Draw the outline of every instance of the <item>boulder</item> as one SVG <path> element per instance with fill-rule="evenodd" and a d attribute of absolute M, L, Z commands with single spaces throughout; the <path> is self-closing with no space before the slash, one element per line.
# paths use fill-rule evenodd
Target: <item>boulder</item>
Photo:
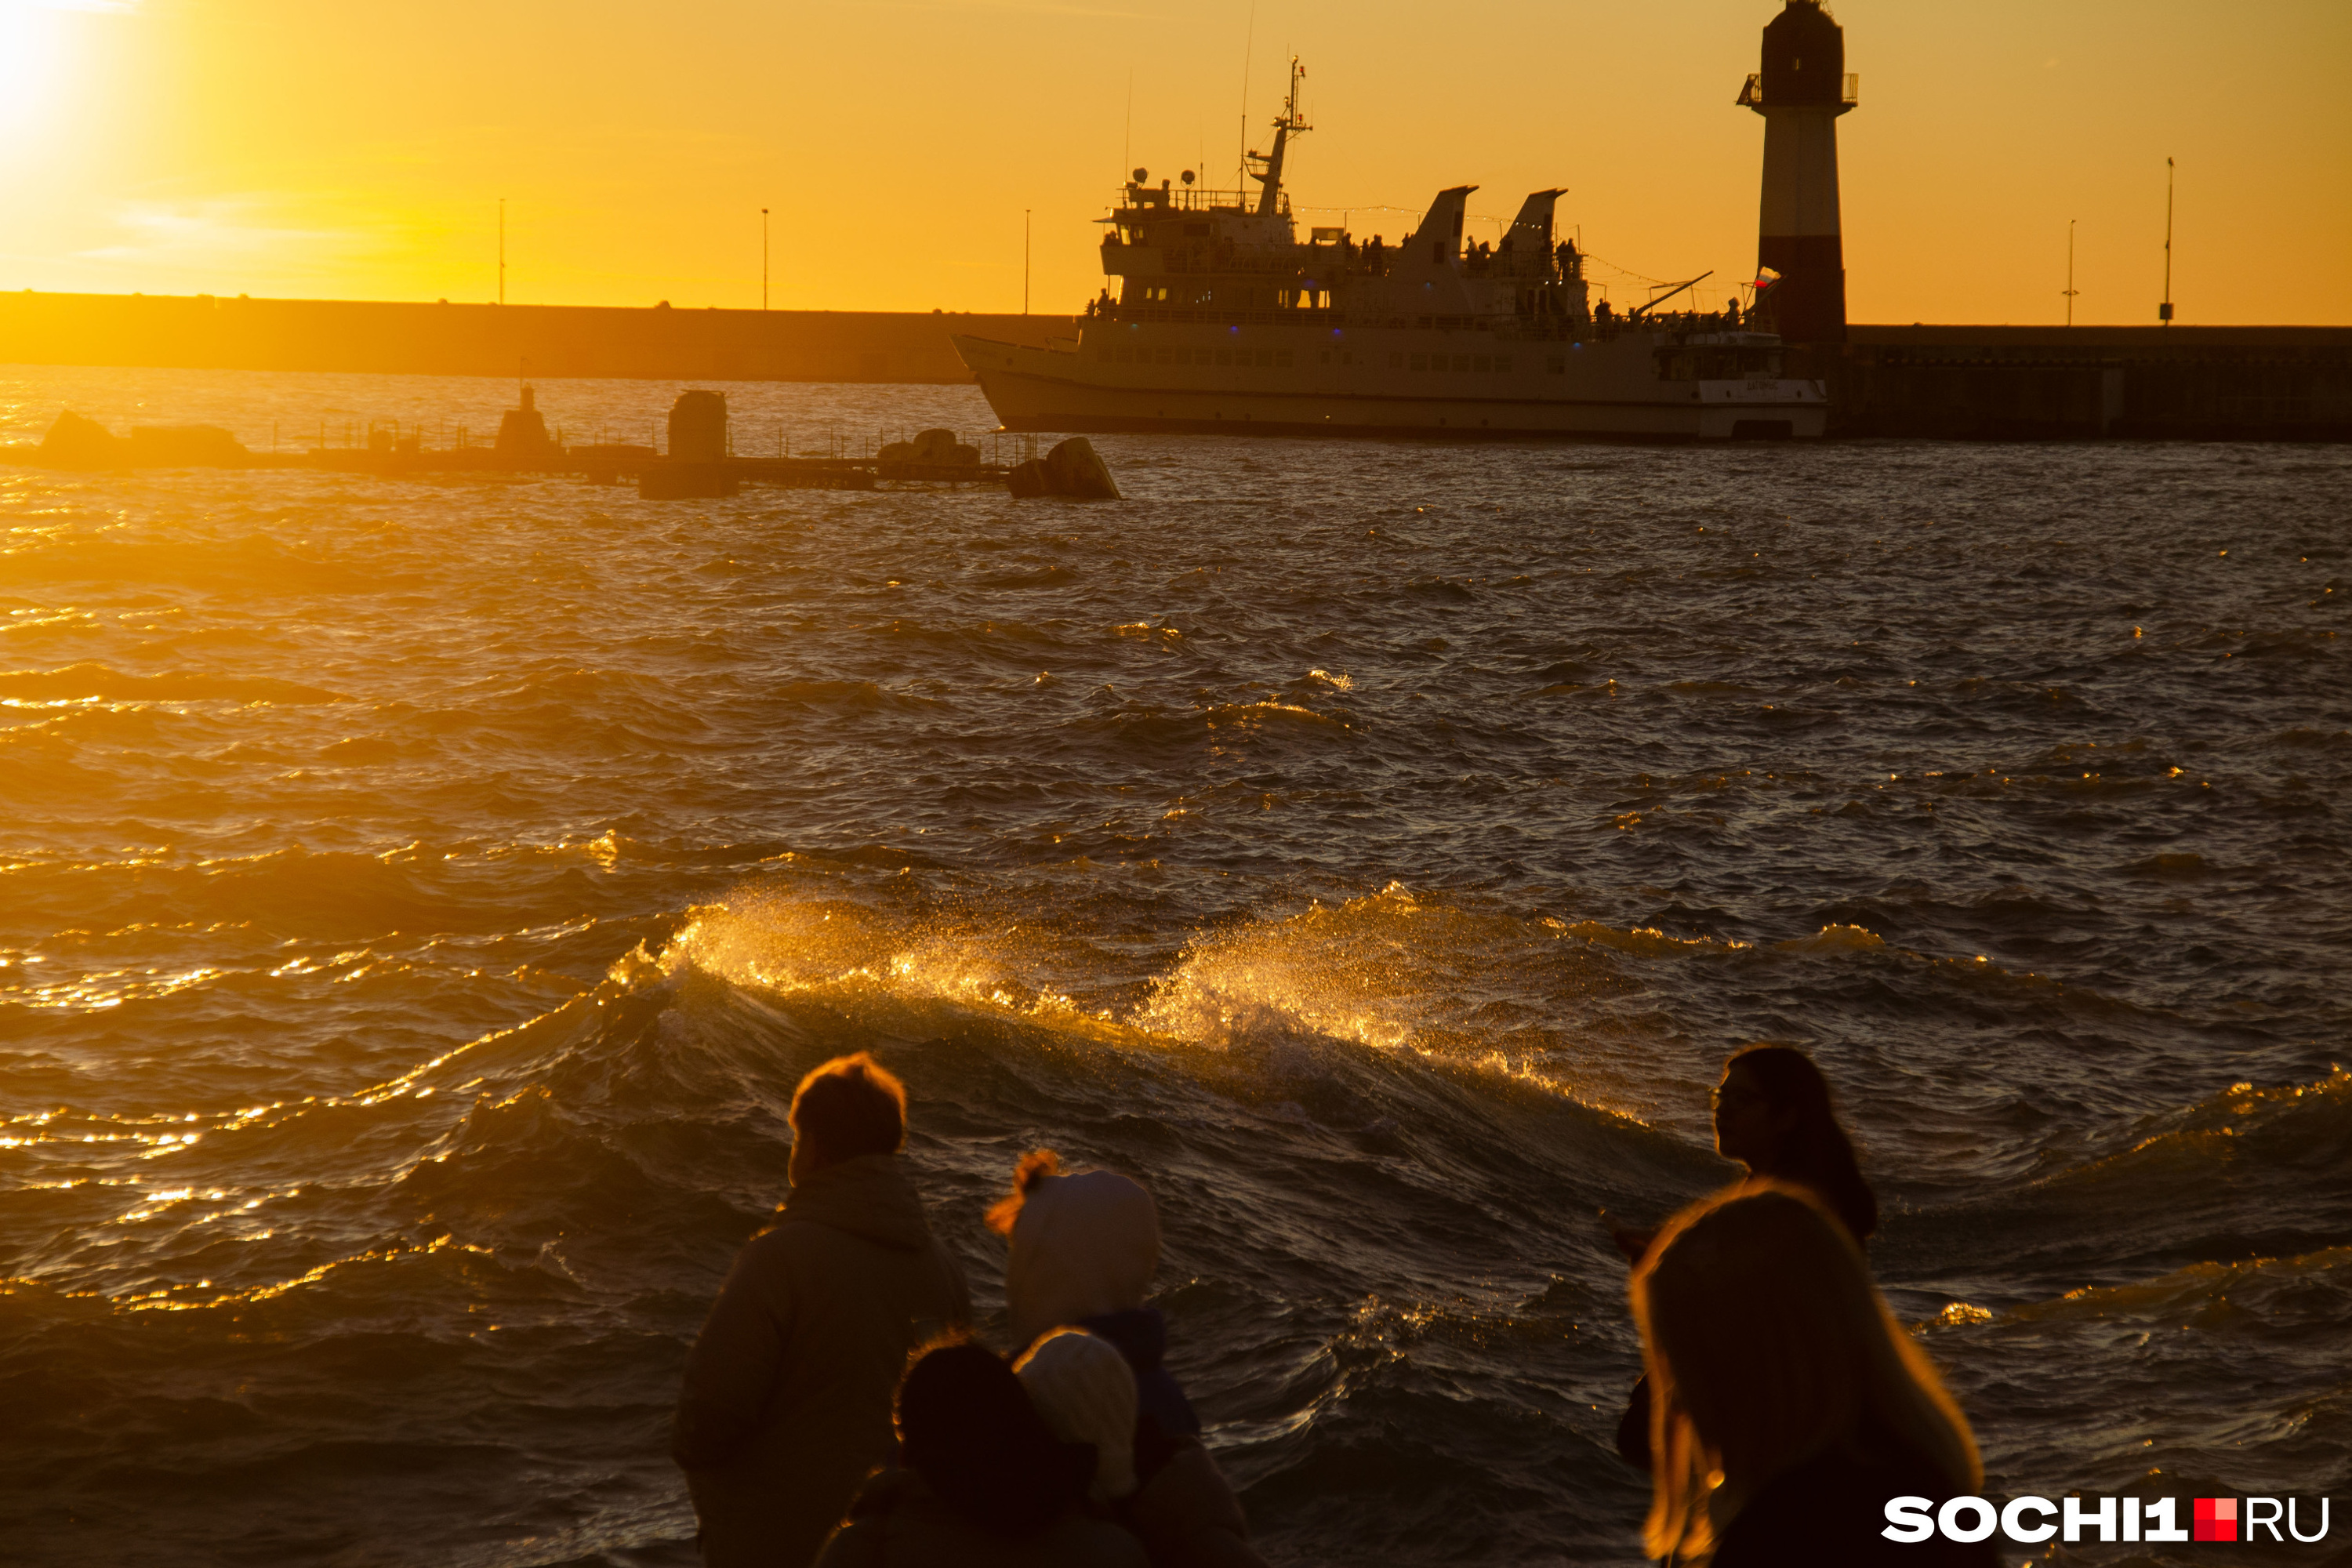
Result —
<path fill-rule="evenodd" d="M 977 447 L 958 443 L 952 431 L 941 427 L 919 432 L 910 444 L 916 451 L 915 461 L 942 466 L 979 463 L 979 451 Z"/>
<path fill-rule="evenodd" d="M 1050 493 L 1073 499 L 1123 499 L 1107 467 L 1084 437 L 1073 437 L 1052 447 L 1045 460 Z"/>
<path fill-rule="evenodd" d="M 1007 486 L 1012 496 L 1016 499 L 1034 499 L 1049 494 L 1047 472 L 1043 461 L 1031 459 L 1013 467 L 1007 473 Z"/>
<path fill-rule="evenodd" d="M 124 467 L 129 462 L 129 444 L 110 435 L 93 420 L 68 411 L 62 412 L 39 447 L 36 461 L 49 468 L 89 469 Z"/>

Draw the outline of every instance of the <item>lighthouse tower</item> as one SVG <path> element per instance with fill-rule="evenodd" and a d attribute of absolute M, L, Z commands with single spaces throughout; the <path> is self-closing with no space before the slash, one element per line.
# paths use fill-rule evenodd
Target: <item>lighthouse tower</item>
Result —
<path fill-rule="evenodd" d="M 1737 101 L 1766 118 L 1759 237 L 1759 268 L 1778 272 L 1780 279 L 1758 300 L 1765 321 L 1790 342 L 1834 342 L 1846 335 L 1835 122 L 1857 103 L 1857 78 L 1844 73 L 1843 30 L 1819 0 L 1786 0 L 1785 8 L 1763 30 L 1761 70 L 1748 78 Z"/>

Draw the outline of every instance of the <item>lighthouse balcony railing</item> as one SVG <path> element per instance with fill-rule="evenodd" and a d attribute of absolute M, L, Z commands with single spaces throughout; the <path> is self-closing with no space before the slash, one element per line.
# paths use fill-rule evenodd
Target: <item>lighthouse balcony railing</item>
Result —
<path fill-rule="evenodd" d="M 1762 73 L 1749 73 L 1746 79 L 1736 100 L 1736 105 L 1759 110 L 1766 106 Z M 1859 100 L 1859 73 L 1843 73 L 1838 102 L 1846 107 L 1856 106 Z"/>

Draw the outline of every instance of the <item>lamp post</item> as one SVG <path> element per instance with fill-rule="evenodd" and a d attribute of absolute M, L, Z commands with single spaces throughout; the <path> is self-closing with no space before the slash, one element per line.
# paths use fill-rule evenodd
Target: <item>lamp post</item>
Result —
<path fill-rule="evenodd" d="M 2168 327 L 2173 320 L 2174 308 L 2170 294 L 2174 199 L 2174 159 L 2167 157 L 2168 174 L 2167 228 L 2165 240 L 2164 298 L 2159 307 L 2159 322 Z"/>
<path fill-rule="evenodd" d="M 1024 308 L 1022 312 L 1024 317 L 1030 312 L 1031 290 L 1030 287 L 1031 268 L 1031 218 L 1032 209 L 1024 209 Z"/>
<path fill-rule="evenodd" d="M 506 283 L 507 267 L 506 246 L 506 212 L 507 199 L 502 196 L 499 199 L 499 228 L 498 297 L 501 307 L 506 301 Z"/>
<path fill-rule="evenodd" d="M 769 310 L 769 269 L 770 255 L 769 234 L 769 208 L 763 206 L 761 210 L 762 220 L 762 247 L 761 308 L 763 312 Z"/>
<path fill-rule="evenodd" d="M 2074 286 L 2074 239 L 2076 220 L 2070 218 L 2067 279 L 2067 286 L 2063 292 L 2066 300 L 2066 326 L 2071 328 L 2074 302 L 2078 291 Z"/>

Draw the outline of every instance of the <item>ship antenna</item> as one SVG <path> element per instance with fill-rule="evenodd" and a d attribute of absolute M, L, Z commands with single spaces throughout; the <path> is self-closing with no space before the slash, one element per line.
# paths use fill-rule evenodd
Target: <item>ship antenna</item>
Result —
<path fill-rule="evenodd" d="M 1290 83 L 1282 115 L 1275 122 L 1276 137 L 1271 153 L 1265 157 L 1265 173 L 1252 175 L 1263 182 L 1265 186 L 1258 207 L 1258 216 L 1273 216 L 1276 209 L 1287 138 L 1294 132 L 1304 132 L 1311 128 L 1297 110 L 1297 96 L 1304 71 L 1297 58 L 1290 60 Z"/>
<path fill-rule="evenodd" d="M 1250 68 L 1253 55 L 1255 5 L 1254 0 L 1245 36 L 1244 68 L 1243 73 L 1240 122 L 1240 144 L 1242 151 L 1237 164 L 1236 188 L 1245 190 L 1247 161 L 1247 115 L 1246 107 Z"/>

